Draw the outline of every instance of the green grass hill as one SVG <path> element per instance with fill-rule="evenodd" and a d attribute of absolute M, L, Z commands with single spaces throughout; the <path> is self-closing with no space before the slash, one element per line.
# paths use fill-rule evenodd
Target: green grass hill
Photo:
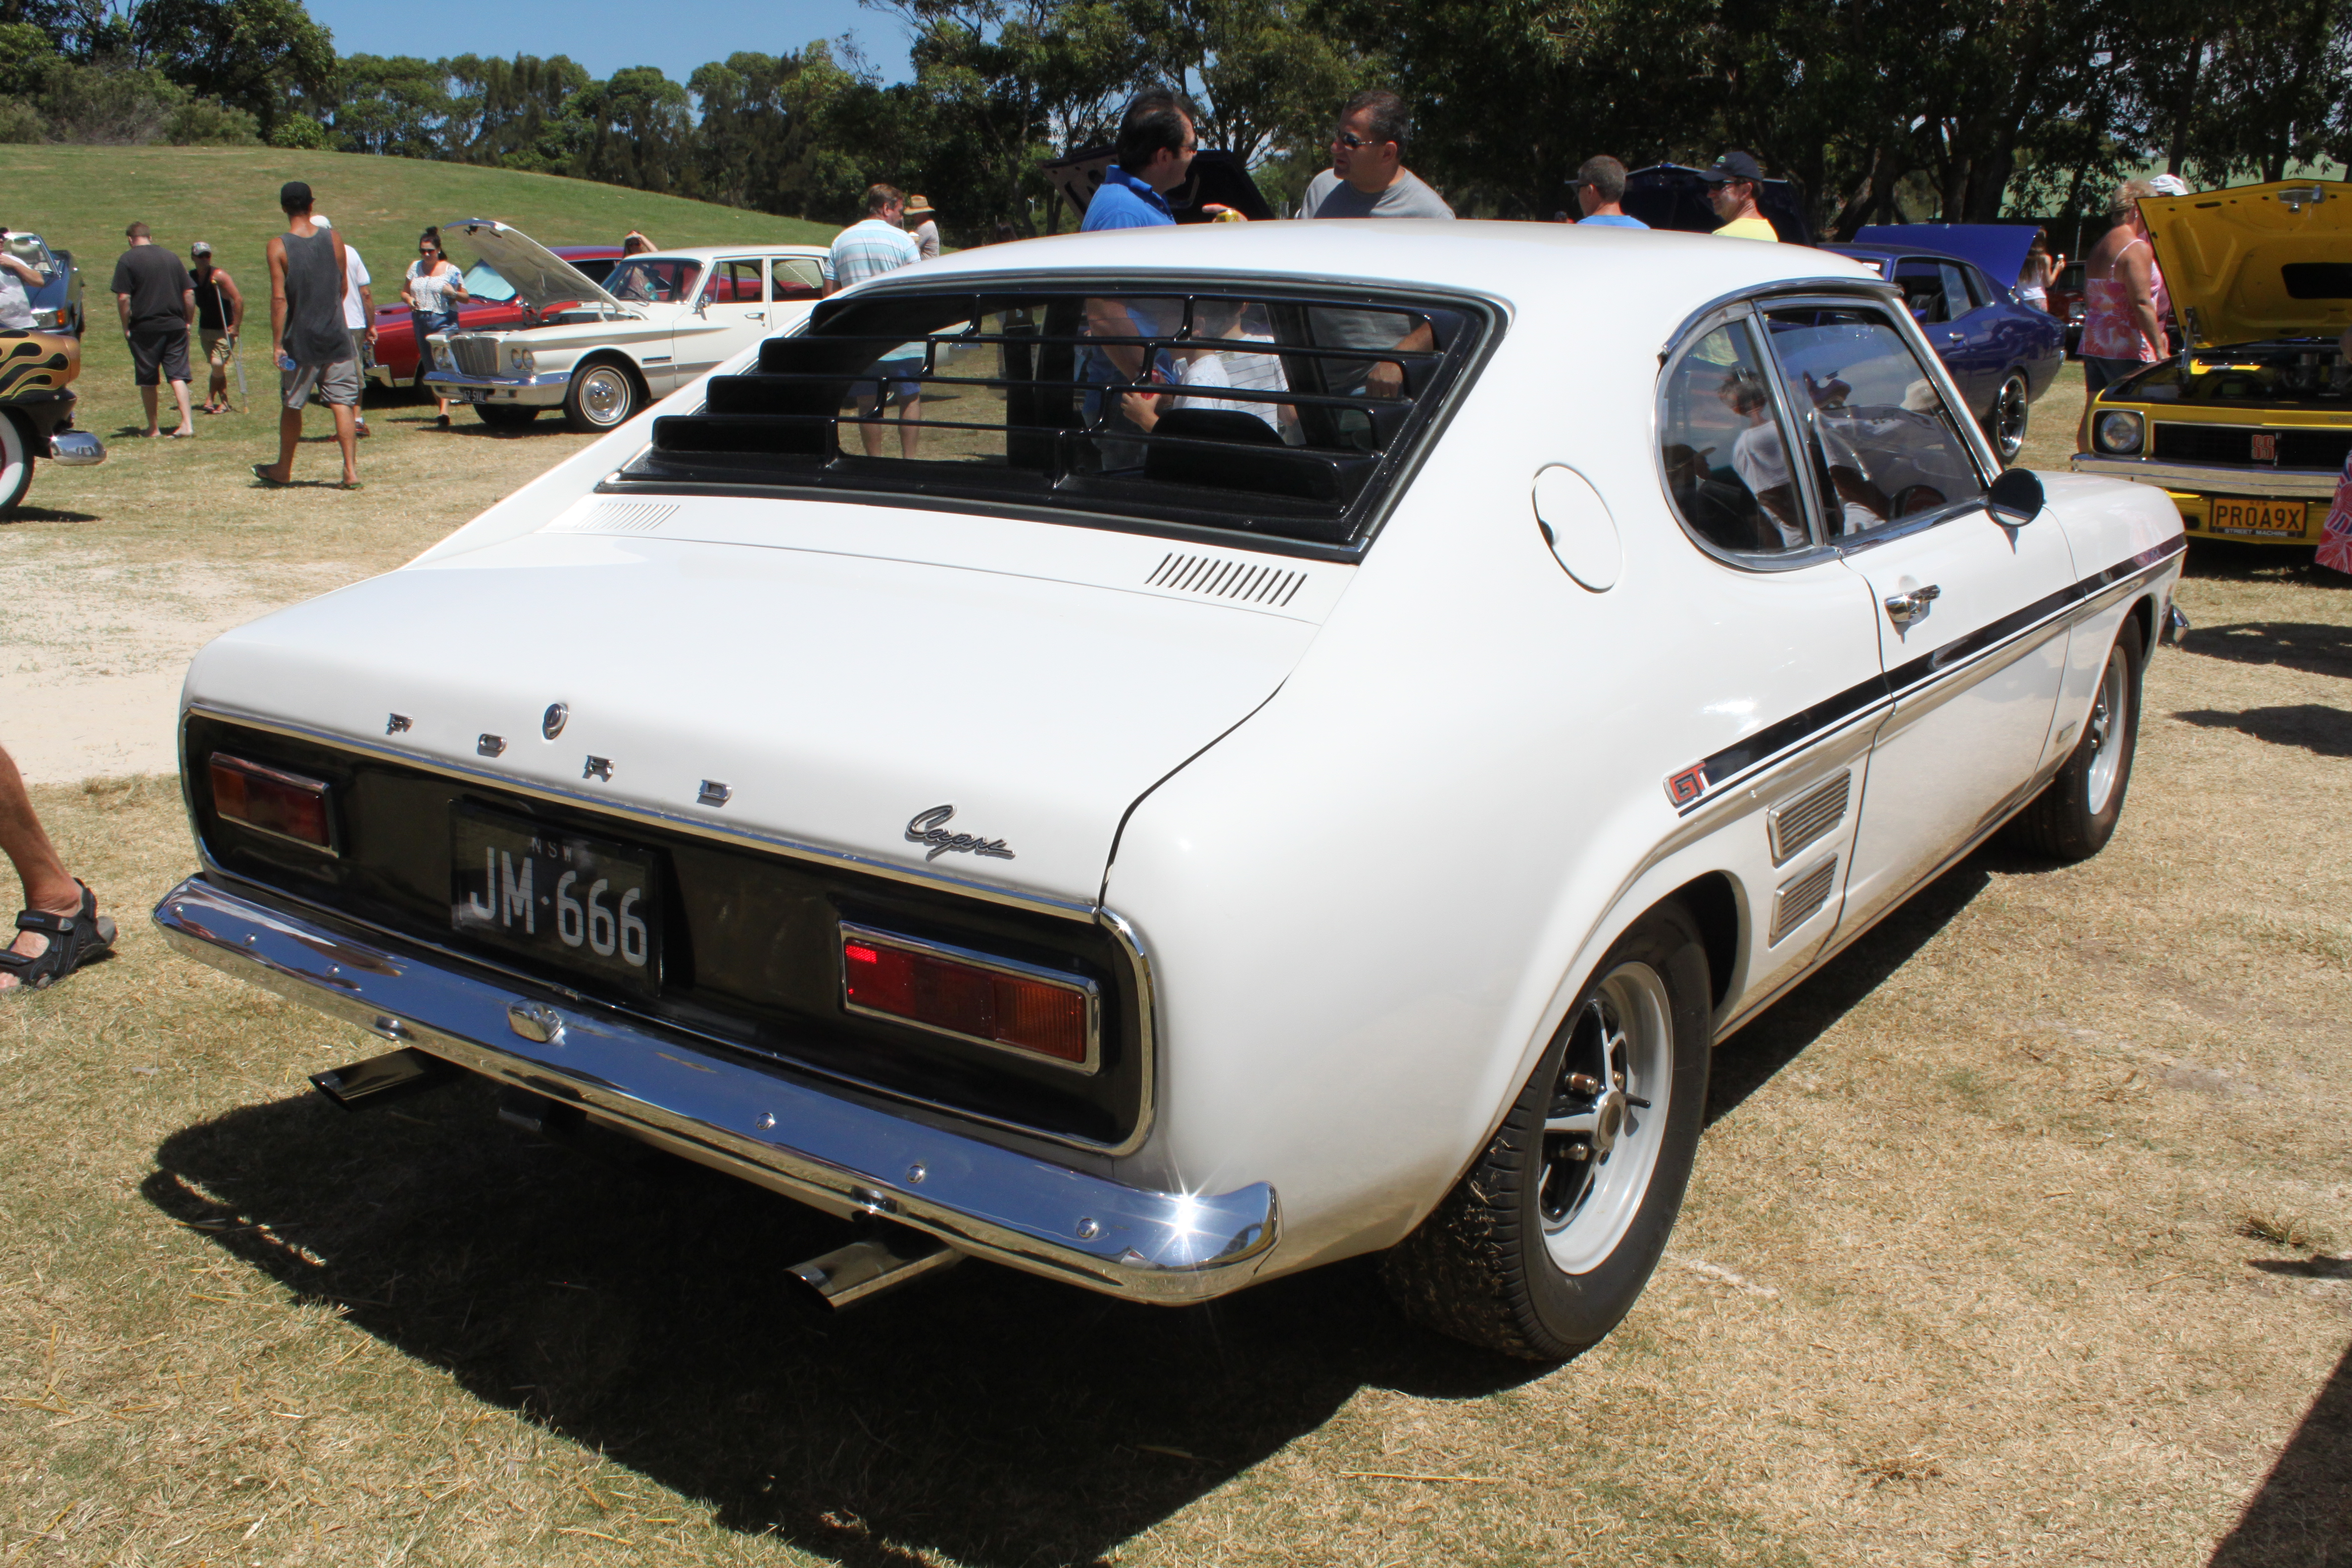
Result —
<path fill-rule="evenodd" d="M 312 184 L 319 207 L 367 260 L 379 304 L 393 302 L 422 227 L 460 217 L 496 217 L 550 245 L 616 243 L 634 226 L 664 247 L 772 241 L 826 243 L 833 226 L 574 179 L 403 158 L 271 149 L 17 145 L 0 163 L 0 224 L 39 233 L 54 247 L 71 250 L 86 276 L 86 310 L 94 324 L 112 319 L 107 286 L 129 222 L 148 222 L 155 241 L 186 257 L 191 241 L 209 241 L 219 261 L 248 292 L 259 284 L 266 310 L 265 243 L 284 227 L 276 195 L 282 182 L 299 178 Z M 467 262 L 462 244 L 453 244 L 453 255 Z"/>

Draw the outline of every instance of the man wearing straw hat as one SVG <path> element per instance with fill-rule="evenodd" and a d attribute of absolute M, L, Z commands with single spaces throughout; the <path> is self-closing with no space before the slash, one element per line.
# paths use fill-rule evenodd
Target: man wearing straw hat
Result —
<path fill-rule="evenodd" d="M 922 260 L 937 259 L 940 253 L 940 242 L 938 227 L 934 220 L 935 210 L 925 195 L 917 192 L 909 197 L 904 209 L 904 219 L 909 233 L 915 240 Z"/>

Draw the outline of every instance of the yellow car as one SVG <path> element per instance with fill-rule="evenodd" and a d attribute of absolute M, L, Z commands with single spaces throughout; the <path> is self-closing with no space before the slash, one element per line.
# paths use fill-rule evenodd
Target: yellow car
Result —
<path fill-rule="evenodd" d="M 2140 205 L 2187 346 L 2181 353 L 2104 389 L 2086 410 L 2075 470 L 2136 479 L 2165 489 L 2178 506 L 2189 535 L 2315 546 L 2352 442 L 2352 364 L 2338 344 L 2352 321 L 2352 183 L 2297 181 L 2143 200 Z"/>

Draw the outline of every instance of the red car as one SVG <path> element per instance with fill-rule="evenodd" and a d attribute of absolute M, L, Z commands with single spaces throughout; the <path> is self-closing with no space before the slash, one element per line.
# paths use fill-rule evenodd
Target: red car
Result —
<path fill-rule="evenodd" d="M 378 337 L 368 376 L 383 387 L 421 387 L 418 348 L 408 306 L 396 298 L 402 277 L 374 286 L 379 293 L 389 292 L 394 302 L 379 306 L 374 313 Z M 459 308 L 460 329 L 473 330 L 518 324 L 524 312 L 512 287 L 486 263 L 478 261 L 464 272 L 465 284 L 474 301 Z M 554 253 L 599 284 L 624 254 L 617 246 L 554 247 Z"/>

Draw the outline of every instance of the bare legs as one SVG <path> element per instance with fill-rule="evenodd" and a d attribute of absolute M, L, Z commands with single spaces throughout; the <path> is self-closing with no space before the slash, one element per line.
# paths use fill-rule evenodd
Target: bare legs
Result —
<path fill-rule="evenodd" d="M 5 851 L 23 886 L 26 908 L 63 915 L 74 915 L 80 910 L 81 889 L 61 862 L 35 814 L 19 773 L 5 748 L 0 750 L 0 851 Z M 39 932 L 19 932 L 10 950 L 30 958 L 46 951 L 49 939 Z M 16 980 L 0 972 L 0 991 L 15 988 Z"/>
<path fill-rule="evenodd" d="M 898 405 L 898 439 L 902 458 L 911 459 L 919 458 L 920 442 L 920 398 L 908 395 Z M 859 429 L 862 445 L 867 457 L 878 458 L 883 455 L 886 417 L 882 405 L 865 404 L 859 408 Z"/>
<path fill-rule="evenodd" d="M 279 483 L 291 483 L 294 461 L 303 427 L 303 410 L 280 407 L 279 454 L 277 463 L 263 470 L 267 476 Z M 342 458 L 342 482 L 346 485 L 356 484 L 356 408 L 347 405 L 329 405 Z"/>
<path fill-rule="evenodd" d="M 171 384 L 176 402 L 180 423 L 173 436 L 185 436 L 194 434 L 189 382 L 175 379 Z M 145 436 L 152 437 L 159 435 L 159 387 L 151 384 L 139 387 L 146 417 Z"/>

